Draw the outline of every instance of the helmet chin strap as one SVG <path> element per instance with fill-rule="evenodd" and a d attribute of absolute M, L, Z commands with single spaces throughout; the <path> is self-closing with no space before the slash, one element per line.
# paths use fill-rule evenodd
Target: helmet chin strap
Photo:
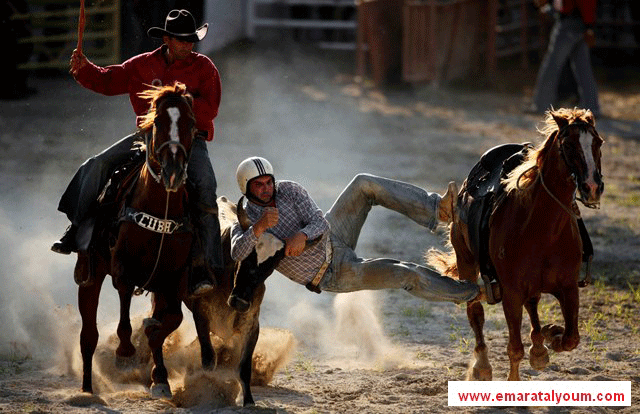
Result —
<path fill-rule="evenodd" d="M 256 197 L 247 189 L 247 193 L 244 195 L 246 196 L 248 200 L 252 201 L 254 203 L 264 207 L 268 206 L 272 204 L 275 198 L 275 188 L 271 197 L 267 203 L 264 202 Z"/>
<path fill-rule="evenodd" d="M 271 174 L 267 174 L 272 177 L 273 183 L 273 192 L 271 198 L 266 203 L 261 200 L 251 193 L 250 184 L 251 180 L 248 181 L 246 187 L 246 192 L 245 196 L 246 196 L 248 200 L 252 201 L 254 203 L 264 207 L 270 206 L 274 201 L 277 190 L 275 178 Z M 259 178 L 259 176 L 253 178 Z"/>

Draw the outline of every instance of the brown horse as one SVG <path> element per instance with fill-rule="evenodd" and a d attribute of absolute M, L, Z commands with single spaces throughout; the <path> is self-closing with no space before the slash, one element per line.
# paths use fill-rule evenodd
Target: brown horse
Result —
<path fill-rule="evenodd" d="M 121 361 L 136 354 L 131 339 L 132 329 L 128 313 L 135 288 L 152 292 L 152 316 L 144 321 L 145 331 L 154 362 L 151 378 L 151 394 L 155 397 L 170 397 L 171 393 L 163 360 L 162 347 L 166 337 L 178 327 L 182 320 L 181 302 L 186 298 L 188 273 L 190 266 L 190 252 L 193 236 L 188 219 L 188 204 L 185 186 L 187 165 L 195 130 L 195 120 L 192 108 L 193 100 L 182 83 L 174 85 L 151 89 L 143 94 L 153 103 L 140 128 L 140 135 L 146 138 L 146 160 L 120 205 L 120 218 L 115 226 L 97 227 L 89 251 L 79 253 L 76 268 L 76 280 L 92 282 L 79 284 L 78 300 L 82 323 L 80 343 L 83 362 L 82 391 L 92 392 L 92 359 L 98 340 L 96 316 L 101 287 L 107 274 L 111 275 L 120 300 L 120 318 L 117 331 L 120 342 L 115 354 Z M 212 366 L 214 357 L 209 335 L 207 316 L 194 305 L 193 315 L 200 342 L 203 367 Z"/>
<path fill-rule="evenodd" d="M 578 109 L 562 109 L 547 112 L 546 126 L 541 132 L 548 136 L 539 147 L 529 150 L 523 161 L 502 180 L 503 196 L 493 206 L 489 222 L 488 256 L 495 270 L 502 295 L 502 303 L 509 333 L 507 352 L 510 360 L 509 380 L 519 380 L 519 364 L 525 355 L 521 336 L 522 308 L 526 309 L 530 317 L 532 346 L 529 350 L 530 365 L 536 369 L 544 369 L 549 360 L 545 339 L 555 352 L 574 350 L 579 343 L 578 320 L 579 297 L 578 292 L 578 280 L 581 263 L 582 244 L 573 205 L 577 192 L 582 203 L 588 207 L 597 207 L 603 190 L 600 149 L 603 142 L 596 130 L 591 111 Z M 458 196 L 456 213 L 450 231 L 450 240 L 455 253 L 430 252 L 429 262 L 443 272 L 467 280 L 477 281 L 481 265 L 470 243 L 473 227 L 462 221 L 461 216 L 468 216 L 468 177 Z M 470 380 L 492 380 L 492 370 L 483 333 L 484 313 L 482 302 L 467 303 L 467 316 L 475 335 L 476 345 L 474 350 L 475 362 L 470 373 Z M 542 293 L 549 293 L 558 299 L 566 326 L 547 325 L 542 328 L 536 309 Z"/>

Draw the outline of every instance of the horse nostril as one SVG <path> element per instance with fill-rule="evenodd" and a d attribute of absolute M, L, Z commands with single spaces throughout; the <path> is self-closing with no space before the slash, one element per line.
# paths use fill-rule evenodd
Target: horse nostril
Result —
<path fill-rule="evenodd" d="M 590 186 L 587 182 L 581 184 L 581 189 L 584 194 L 588 194 L 590 191 Z"/>

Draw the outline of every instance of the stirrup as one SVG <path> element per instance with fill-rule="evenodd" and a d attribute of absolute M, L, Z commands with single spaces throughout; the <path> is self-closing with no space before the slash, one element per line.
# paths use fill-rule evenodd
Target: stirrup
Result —
<path fill-rule="evenodd" d="M 485 289 L 485 293 L 487 304 L 491 305 L 496 304 L 500 302 L 502 298 L 500 285 L 497 280 L 490 280 L 488 276 L 482 273 L 481 272 L 481 276 L 484 283 Z"/>
<path fill-rule="evenodd" d="M 593 258 L 593 256 L 589 256 L 585 262 L 584 260 L 585 266 L 585 275 L 584 279 L 578 281 L 578 286 L 582 288 L 587 286 L 591 284 L 592 279 L 591 278 L 591 265 Z"/>
<path fill-rule="evenodd" d="M 248 311 L 251 306 L 251 302 L 245 300 L 241 298 L 234 294 L 231 294 L 228 299 L 227 302 L 228 306 L 240 313 L 244 313 Z"/>
<path fill-rule="evenodd" d="M 196 286 L 190 296 L 192 298 L 197 298 L 205 295 L 213 291 L 214 290 L 214 286 L 211 282 L 207 281 L 200 281 Z"/>

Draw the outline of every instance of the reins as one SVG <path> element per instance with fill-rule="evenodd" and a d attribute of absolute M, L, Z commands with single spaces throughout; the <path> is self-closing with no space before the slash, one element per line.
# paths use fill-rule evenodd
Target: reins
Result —
<path fill-rule="evenodd" d="M 532 170 L 537 169 L 539 170 L 537 174 L 536 181 L 540 181 L 541 184 L 544 189 L 551 198 L 574 219 L 577 219 L 577 216 L 554 195 L 546 185 L 542 176 L 542 171 L 540 171 L 537 165 L 534 165 L 522 172 L 518 177 L 516 181 L 516 188 L 520 191 L 524 190 L 520 185 L 520 180 L 524 175 L 528 173 Z"/>
<path fill-rule="evenodd" d="M 134 295 L 138 296 L 142 294 L 146 289 L 148 285 L 151 281 L 157 269 L 161 255 L 162 248 L 166 233 L 163 231 L 161 238 L 155 263 L 153 269 L 144 285 L 142 287 L 138 287 L 134 292 Z M 167 195 L 165 208 L 165 212 L 164 219 L 167 220 L 169 203 L 170 192 L 166 191 Z"/>
<path fill-rule="evenodd" d="M 577 219 L 577 216 L 554 195 L 548 188 L 545 184 L 542 175 L 541 170 L 538 174 L 538 178 L 543 187 L 550 197 L 558 203 L 573 219 Z"/>

